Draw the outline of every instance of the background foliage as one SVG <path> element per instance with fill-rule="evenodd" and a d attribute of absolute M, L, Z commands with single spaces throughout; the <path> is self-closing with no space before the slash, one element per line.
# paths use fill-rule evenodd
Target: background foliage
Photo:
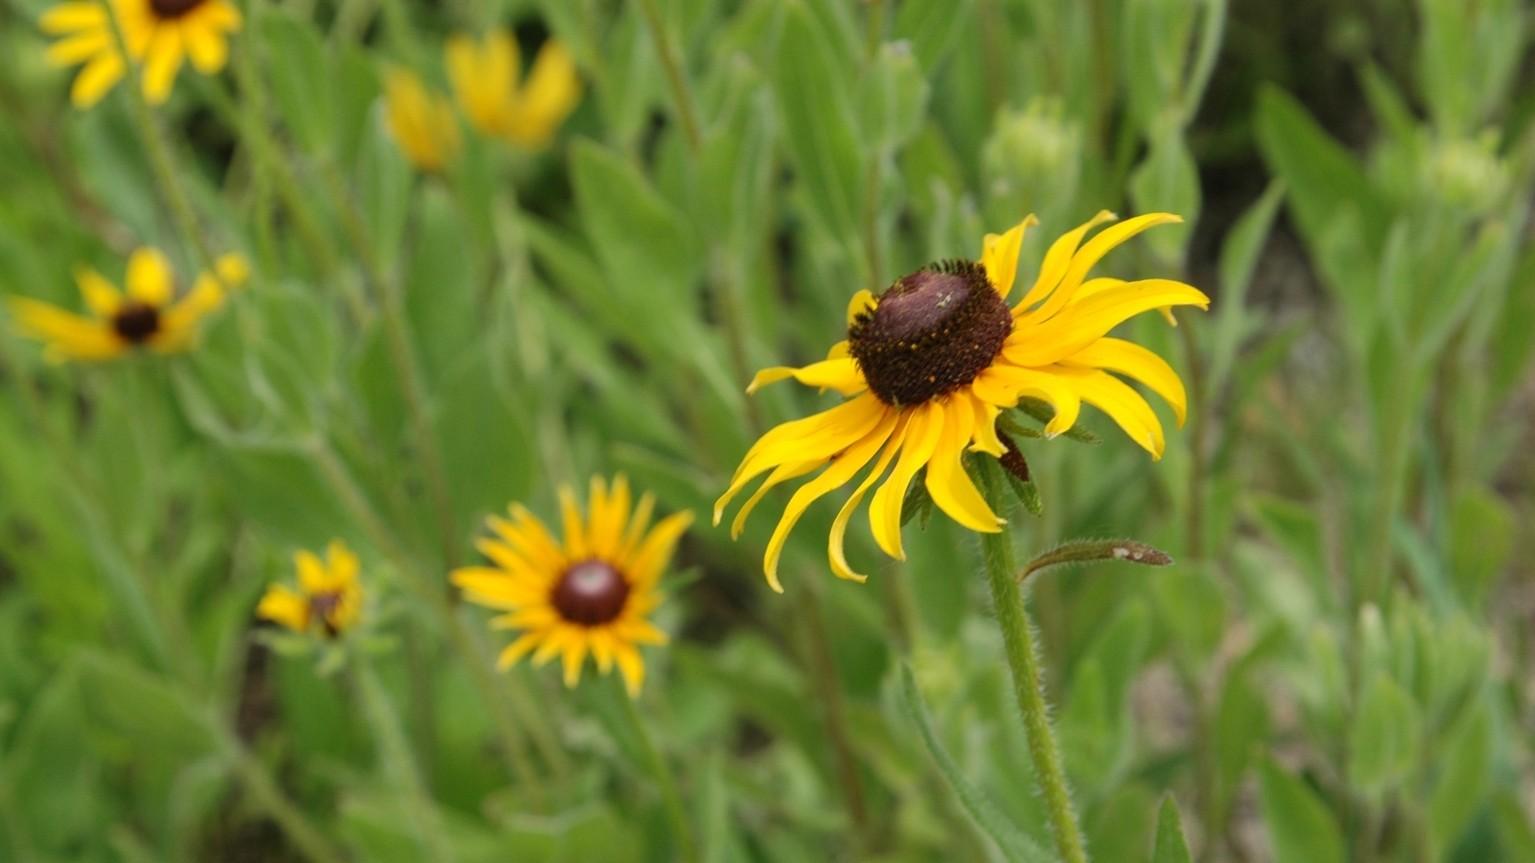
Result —
<path fill-rule="evenodd" d="M 1110 261 L 1109 270 L 1186 278 L 1216 298 L 1210 314 L 1134 324 L 1190 381 L 1193 414 L 1159 465 L 1111 433 L 1100 446 L 1036 442 L 1027 449 L 1046 510 L 1013 519 L 1026 551 L 1079 535 L 1135 535 L 1173 553 L 1174 568 L 1057 570 L 1036 576 L 1031 598 L 1066 760 L 1095 860 L 1179 860 L 1178 819 L 1198 860 L 1535 861 L 1534 433 L 1535 254 L 1528 217 L 1535 181 L 1532 14 L 1520 0 L 1231 3 L 1220 0 L 783 0 L 601 0 L 425 4 L 248 0 L 230 71 L 213 80 L 186 73 L 158 122 L 201 230 L 215 248 L 246 251 L 255 276 L 189 356 L 55 367 L 8 328 L 0 337 L 0 858 L 19 860 L 303 860 L 317 844 L 358 860 L 672 860 L 678 852 L 646 752 L 610 686 L 563 690 L 551 670 L 492 676 L 481 614 L 453 603 L 444 573 L 469 557 L 479 517 L 515 499 L 550 515 L 555 484 L 622 469 L 671 508 L 705 513 L 755 432 L 825 401 L 784 387 L 744 397 L 751 369 L 817 358 L 839 335 L 846 298 L 938 258 L 977 255 L 980 235 L 1037 211 L 1051 236 L 1101 208 L 1186 215 Z M 977 543 L 943 518 L 908 528 L 909 563 L 880 565 L 865 587 L 830 579 L 821 542 L 831 513 L 816 509 L 790 542 L 783 598 L 765 591 L 758 564 L 771 519 L 760 515 L 739 544 L 703 525 L 688 536 L 661 620 L 675 645 L 653 652 L 639 714 L 678 780 L 701 860 L 1034 859 L 1049 842 L 978 571 Z M 122 88 L 89 113 L 67 107 L 67 76 L 45 66 L 34 0 L 7 0 L 0 21 L 0 290 L 73 304 L 71 267 L 86 261 L 114 274 L 134 245 L 158 244 L 191 273 L 199 250 L 179 228 Z M 549 34 L 568 43 L 587 82 L 584 103 L 547 153 L 520 153 L 468 134 L 462 160 L 442 179 L 414 175 L 381 121 L 380 73 L 398 63 L 443 89 L 443 38 L 513 24 L 527 55 Z M 363 554 L 370 625 L 341 655 L 262 636 L 251 612 L 265 583 L 288 576 L 288 555 L 339 536 Z M 863 535 L 849 552 L 882 561 Z"/>

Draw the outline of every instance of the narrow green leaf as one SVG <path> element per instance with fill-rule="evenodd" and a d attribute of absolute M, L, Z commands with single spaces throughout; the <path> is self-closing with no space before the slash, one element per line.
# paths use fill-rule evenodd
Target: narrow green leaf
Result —
<path fill-rule="evenodd" d="M 1174 561 L 1168 554 L 1145 543 L 1127 539 L 1079 539 L 1065 542 L 1037 556 L 1026 565 L 1018 577 L 1020 581 L 1038 572 L 1061 566 L 1072 566 L 1101 561 L 1120 561 L 1151 566 L 1166 566 Z"/>
<path fill-rule="evenodd" d="M 1260 794 L 1265 823 L 1269 831 L 1275 863 L 1344 863 L 1346 856 L 1344 840 L 1336 820 L 1324 804 L 1308 786 L 1288 774 L 1276 764 L 1271 762 L 1262 766 L 1260 773 Z"/>
<path fill-rule="evenodd" d="M 1152 858 L 1152 863 L 1191 863 L 1192 859 L 1184 837 L 1179 810 L 1171 795 L 1164 798 L 1160 809 Z"/>

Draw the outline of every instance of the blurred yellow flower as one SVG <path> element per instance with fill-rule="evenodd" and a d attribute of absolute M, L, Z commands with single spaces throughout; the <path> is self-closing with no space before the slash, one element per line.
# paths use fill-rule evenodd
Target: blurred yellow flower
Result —
<path fill-rule="evenodd" d="M 404 69 L 391 69 L 385 79 L 386 115 L 391 133 L 407 158 L 419 169 L 429 172 L 440 172 L 456 157 L 460 146 L 458 122 L 450 103 L 444 98 L 430 91 L 417 75 Z"/>
<path fill-rule="evenodd" d="M 48 49 L 48 62 L 58 66 L 83 66 L 71 88 L 71 102 L 82 110 L 96 104 L 128 71 L 108 11 L 114 14 L 130 59 L 142 66 L 142 91 L 152 104 L 162 104 L 168 97 L 185 58 L 203 74 L 216 74 L 227 64 L 229 35 L 238 31 L 243 23 L 239 12 L 230 0 L 112 0 L 108 3 L 91 0 L 71 0 L 52 7 L 40 18 L 41 29 L 59 39 Z"/>
<path fill-rule="evenodd" d="M 645 670 L 636 644 L 663 645 L 668 636 L 646 618 L 662 601 L 656 585 L 680 536 L 693 520 L 690 512 L 674 513 L 648 529 L 655 501 L 650 493 L 643 495 L 631 513 L 631 493 L 626 478 L 618 476 L 609 487 L 600 476 L 591 479 L 589 512 L 584 519 L 572 489 L 560 489 L 564 542 L 557 541 L 538 518 L 516 503 L 510 507 L 510 520 L 491 515 L 487 524 L 496 536 L 478 541 L 477 546 L 495 566 L 459 568 L 450 576 L 472 602 L 507 613 L 493 619 L 493 628 L 522 630 L 522 634 L 500 654 L 499 665 L 505 669 L 530 653 L 536 666 L 561 656 L 566 686 L 578 684 L 585 658 L 590 654 L 604 675 L 616 664 L 632 697 L 639 693 Z"/>
<path fill-rule="evenodd" d="M 361 611 L 362 591 L 358 575 L 359 566 L 356 555 L 340 540 L 334 540 L 329 544 L 324 561 L 309 550 L 300 550 L 294 554 L 298 591 L 285 584 L 272 584 L 260 601 L 257 610 L 257 616 L 299 633 L 307 633 L 317 627 L 325 636 L 333 638 L 347 631 L 357 622 Z"/>
<path fill-rule="evenodd" d="M 190 290 L 176 300 L 173 273 L 164 255 L 154 248 L 140 248 L 131 256 L 127 265 L 125 294 L 96 271 L 87 267 L 76 268 L 76 281 L 91 315 L 82 316 L 42 301 L 23 297 L 7 297 L 9 310 L 25 333 L 47 344 L 46 355 L 51 361 L 112 359 L 140 347 L 166 354 L 187 348 L 195 334 L 200 320 L 221 306 L 227 290 L 236 288 L 248 278 L 248 265 L 241 255 L 225 255 L 216 262 L 216 273 L 200 273 Z"/>
<path fill-rule="evenodd" d="M 483 132 L 529 150 L 545 148 L 557 130 L 579 103 L 582 87 L 573 59 L 563 44 L 551 38 L 539 50 L 525 81 L 521 80 L 520 53 L 513 35 L 501 30 L 477 41 L 464 35 L 451 37 L 446 44 L 446 65 L 455 95 L 471 124 Z"/>
<path fill-rule="evenodd" d="M 1031 215 L 1003 235 L 987 234 L 979 262 L 947 260 L 900 278 L 878 298 L 866 289 L 854 296 L 848 308 L 848 339 L 833 346 L 825 360 L 801 368 L 777 367 L 760 371 L 747 390 L 792 377 L 805 385 L 836 390 L 848 399 L 830 410 L 774 427 L 749 450 L 714 510 L 717 525 L 730 501 L 757 476 L 772 471 L 737 514 L 731 532 L 738 537 L 748 515 L 771 487 L 822 470 L 794 493 L 768 544 L 763 568 L 772 589 L 782 592 L 776 569 L 789 533 L 812 502 L 849 482 L 870 463 L 874 464 L 835 517 L 827 545 L 831 568 L 839 577 L 863 581 L 845 560 L 844 539 L 848 521 L 865 494 L 890 470 L 868 508 L 875 543 L 889 556 L 902 560 L 901 511 L 909 484 L 925 466 L 925 486 L 935 504 L 963 527 L 995 533 L 1003 523 L 972 483 L 961 460 L 967 449 L 1001 458 L 1006 450 L 994 427 L 1001 411 L 1026 396 L 1050 402 L 1056 412 L 1044 431 L 1051 438 L 1072 428 L 1084 401 L 1105 411 L 1133 440 L 1159 459 L 1165 447 L 1162 426 L 1145 399 L 1111 372 L 1137 379 L 1170 403 L 1181 425 L 1187 402 L 1182 382 L 1164 360 L 1137 344 L 1106 336 L 1116 325 L 1144 311 L 1180 305 L 1208 306 L 1208 297 L 1188 284 L 1164 279 L 1132 281 L 1085 277 L 1106 252 L 1153 226 L 1182 221 L 1175 214 L 1155 213 L 1130 219 L 1083 241 L 1090 229 L 1116 217 L 1104 211 L 1050 245 L 1035 282 L 1017 305 L 1008 308 L 1024 232 L 1037 221 Z"/>

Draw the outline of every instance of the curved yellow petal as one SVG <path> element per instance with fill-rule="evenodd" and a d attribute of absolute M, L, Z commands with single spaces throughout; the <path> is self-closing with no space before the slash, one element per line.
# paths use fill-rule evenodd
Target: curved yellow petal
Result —
<path fill-rule="evenodd" d="M 647 587 L 655 582 L 670 559 L 677 543 L 683 534 L 693 522 L 693 514 L 689 511 L 680 511 L 662 519 L 644 540 L 637 554 L 629 563 L 628 573 L 636 585 Z"/>
<path fill-rule="evenodd" d="M 644 664 L 639 652 L 631 645 L 620 643 L 616 645 L 616 660 L 628 694 L 632 698 L 637 698 L 642 688 L 645 676 Z"/>
<path fill-rule="evenodd" d="M 945 416 L 940 437 L 927 467 L 925 485 L 934 503 L 959 524 L 972 530 L 990 533 L 999 532 L 1004 521 L 995 514 L 971 481 L 963 465 L 963 456 L 974 427 L 975 415 L 966 397 L 950 398 L 944 409 Z"/>
<path fill-rule="evenodd" d="M 1059 284 L 1044 303 L 1036 310 L 1027 314 L 1025 320 L 1045 321 L 1071 302 L 1087 274 L 1109 251 L 1148 229 L 1159 225 L 1182 222 L 1181 217 L 1167 213 L 1153 213 L 1135 217 L 1105 229 L 1090 240 L 1072 257 Z"/>
<path fill-rule="evenodd" d="M 570 51 L 558 39 L 549 39 L 539 50 L 524 86 L 517 95 L 507 118 L 506 137 L 514 143 L 534 149 L 543 148 L 580 101 L 582 89 L 580 78 Z"/>
<path fill-rule="evenodd" d="M 55 361 L 65 359 L 98 360 L 120 356 L 131 347 L 116 334 L 106 322 L 86 318 L 40 301 L 22 297 L 9 297 L 7 305 L 17 324 L 24 332 L 46 344 L 48 358 Z"/>
<path fill-rule="evenodd" d="M 584 560 L 590 553 L 581 511 L 573 490 L 567 486 L 562 486 L 558 493 L 561 512 L 565 554 L 572 561 Z"/>
<path fill-rule="evenodd" d="M 78 109 L 84 110 L 93 106 L 123 78 L 126 72 L 126 66 L 120 53 L 115 50 L 101 53 L 83 67 L 73 81 L 70 93 L 71 103 Z"/>
<path fill-rule="evenodd" d="M 501 651 L 497 659 L 497 666 L 499 670 L 505 670 L 513 665 L 529 653 L 541 643 L 545 634 L 541 632 L 529 632 L 522 635 Z"/>
<path fill-rule="evenodd" d="M 1166 445 L 1159 420 L 1144 399 L 1132 388 L 1106 372 L 1082 369 L 1065 369 L 1060 374 L 1068 378 L 1083 400 L 1104 411 L 1130 438 L 1149 452 L 1155 460 L 1160 460 Z"/>
<path fill-rule="evenodd" d="M 115 51 L 115 45 L 109 31 L 101 29 L 81 32 L 56 41 L 48 47 L 45 58 L 49 65 L 60 67 L 74 66 L 99 55 Z"/>
<path fill-rule="evenodd" d="M 845 396 L 854 394 L 867 388 L 867 383 L 856 362 L 852 358 L 827 359 L 801 367 L 778 366 L 761 370 L 756 374 L 746 390 L 748 394 L 755 393 L 760 387 L 792 377 L 803 385 L 825 389 L 831 389 Z"/>
<path fill-rule="evenodd" d="M 157 249 L 145 247 L 136 250 L 129 259 L 125 283 L 126 293 L 133 299 L 157 307 L 163 307 L 170 301 L 174 287 L 172 271 L 166 257 Z"/>
<path fill-rule="evenodd" d="M 302 633 L 308 629 L 309 605 L 306 599 L 285 585 L 275 584 L 270 586 L 259 602 L 256 611 L 258 618 L 273 622 L 293 631 Z"/>
<path fill-rule="evenodd" d="M 294 553 L 293 560 L 301 590 L 307 597 L 327 591 L 331 586 L 331 580 L 322 561 L 313 552 L 302 549 Z"/>
<path fill-rule="evenodd" d="M 889 557 L 905 560 L 901 536 L 901 512 L 908 486 L 919 469 L 929 461 L 943 432 L 944 414 L 942 407 L 935 402 L 929 402 L 911 410 L 901 452 L 889 477 L 875 493 L 869 508 L 870 527 L 877 544 Z"/>
<path fill-rule="evenodd" d="M 118 311 L 122 301 L 121 294 L 114 285 L 90 267 L 78 267 L 74 273 L 78 288 L 86 304 L 97 317 L 110 318 Z"/>
<path fill-rule="evenodd" d="M 884 414 L 874 429 L 849 446 L 834 458 L 822 473 L 798 489 L 789 502 L 768 544 L 764 560 L 764 569 L 769 585 L 774 591 L 782 593 L 783 589 L 777 574 L 778 563 L 789 533 L 811 503 L 833 490 L 845 484 L 871 460 L 889 437 L 897 421 L 898 415 L 892 411 Z"/>
<path fill-rule="evenodd" d="M 583 665 L 588 648 L 586 633 L 581 630 L 576 630 L 570 637 L 565 647 L 562 655 L 563 677 L 564 684 L 568 689 L 576 686 L 579 682 Z"/>
<path fill-rule="evenodd" d="M 996 428 L 996 422 L 1000 413 L 999 405 L 983 398 L 975 391 L 972 384 L 970 402 L 975 413 L 971 450 L 992 455 L 1000 459 L 1005 454 L 1005 448 L 998 435 Z"/>
<path fill-rule="evenodd" d="M 1038 224 L 1038 219 L 1030 213 L 1016 225 L 1003 234 L 986 234 L 983 240 L 981 262 L 989 281 L 1003 299 L 1009 295 L 1016 279 L 1017 265 L 1023 239 L 1028 228 Z"/>
<path fill-rule="evenodd" d="M 78 2 L 65 2 L 54 6 L 42 14 L 39 20 L 39 26 L 44 32 L 57 35 L 82 30 L 100 29 L 107 32 L 110 25 L 106 13 L 106 7 L 101 3 L 77 1 Z"/>
<path fill-rule="evenodd" d="M 1061 281 L 1084 235 L 1098 224 L 1118 218 L 1112 213 L 1105 210 L 1099 212 L 1085 223 L 1061 236 L 1048 248 L 1035 282 L 1015 308 L 1020 312 L 1045 299 Z"/>
<path fill-rule="evenodd" d="M 1020 366 L 1044 366 L 1070 356 L 1105 335 L 1117 325 L 1138 314 L 1164 306 L 1192 305 L 1202 309 L 1209 306 L 1209 297 L 1186 283 L 1163 279 L 1146 279 L 1103 290 L 1067 308 L 1048 321 L 1021 329 L 1018 338 L 1009 340 L 1003 351 L 1005 360 Z"/>
<path fill-rule="evenodd" d="M 215 74 L 223 69 L 228 60 L 228 42 L 226 36 L 219 29 L 207 27 L 188 28 L 185 37 L 185 45 L 187 54 L 196 70 L 206 75 Z"/>
<path fill-rule="evenodd" d="M 168 99 L 185 55 L 181 28 L 176 26 L 161 26 L 156 28 L 143 62 L 143 91 L 146 98 L 151 104 L 162 104 Z"/>
<path fill-rule="evenodd" d="M 1145 347 L 1120 339 L 1106 337 L 1094 342 L 1062 362 L 1067 365 L 1104 369 L 1126 375 L 1140 381 L 1169 403 L 1180 427 L 1185 423 L 1187 410 L 1187 395 L 1180 377 L 1163 358 Z"/>
<path fill-rule="evenodd" d="M 738 539 L 750 514 L 770 490 L 783 483 L 810 473 L 825 464 L 824 458 L 801 462 L 789 462 L 776 467 L 740 508 L 731 524 L 731 538 Z"/>
<path fill-rule="evenodd" d="M 877 303 L 872 291 L 865 289 L 860 289 L 850 298 L 846 311 L 846 324 L 851 325 L 858 316 L 873 309 Z"/>
<path fill-rule="evenodd" d="M 862 482 L 858 485 L 839 511 L 833 522 L 828 538 L 828 558 L 833 572 L 837 577 L 862 583 L 868 577 L 853 570 L 845 558 L 845 535 L 850 518 L 867 492 L 885 473 L 890 463 L 901 448 L 907 429 L 907 417 L 903 415 L 899 424 L 893 431 L 879 457 Z"/>

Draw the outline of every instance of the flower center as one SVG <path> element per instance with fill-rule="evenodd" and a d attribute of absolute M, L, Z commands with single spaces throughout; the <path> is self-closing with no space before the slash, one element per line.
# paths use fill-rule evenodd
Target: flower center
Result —
<path fill-rule="evenodd" d="M 149 5 L 156 18 L 163 20 L 174 19 L 184 16 L 203 4 L 207 0 L 149 0 Z"/>
<path fill-rule="evenodd" d="M 575 563 L 563 573 L 553 589 L 552 603 L 558 613 L 567 621 L 587 626 L 603 625 L 617 618 L 623 610 L 630 591 L 630 586 L 622 574 L 613 566 L 600 560 L 592 559 Z"/>
<path fill-rule="evenodd" d="M 1004 301 L 990 284 L 981 265 L 965 261 L 947 261 L 931 265 L 897 280 L 878 300 L 873 310 L 858 315 L 849 327 L 850 350 L 876 397 L 894 407 L 917 405 L 967 385 L 996 358 L 1012 328 L 1012 317 Z"/>
<path fill-rule="evenodd" d="M 311 618 L 320 622 L 327 636 L 334 638 L 340 631 L 336 624 L 336 617 L 340 609 L 342 598 L 340 592 L 330 591 L 315 594 L 309 597 L 308 603 Z"/>
<path fill-rule="evenodd" d="M 111 324 L 114 331 L 124 340 L 135 345 L 144 343 L 158 331 L 160 326 L 160 312 L 155 306 L 136 301 L 124 304 L 112 317 Z"/>

